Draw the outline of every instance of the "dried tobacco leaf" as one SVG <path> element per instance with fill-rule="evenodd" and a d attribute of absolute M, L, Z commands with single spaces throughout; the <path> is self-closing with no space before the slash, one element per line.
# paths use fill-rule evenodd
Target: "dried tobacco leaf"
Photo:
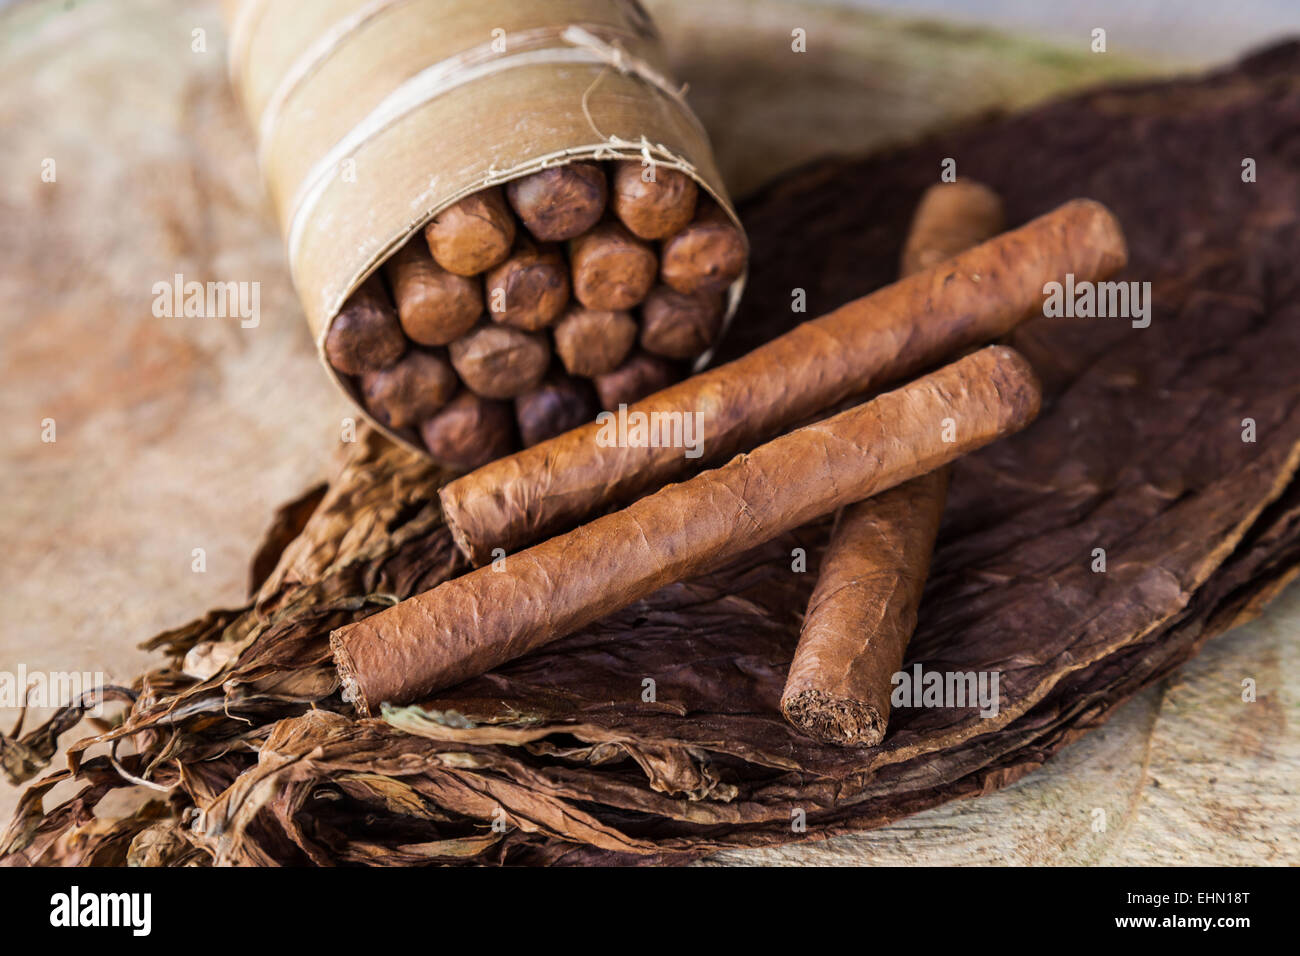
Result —
<path fill-rule="evenodd" d="M 963 171 L 1004 195 L 1010 222 L 1023 221 L 1077 194 L 1105 201 L 1125 223 L 1133 261 L 1125 279 L 1152 282 L 1154 310 L 1149 329 L 1114 319 L 1034 320 L 1012 338 L 1042 374 L 1051 398 L 1034 427 L 959 464 L 907 667 L 1002 673 L 999 715 L 982 720 L 973 709 L 899 708 L 881 748 L 856 751 L 818 745 L 793 733 L 776 707 L 827 530 L 824 522 L 782 537 L 701 578 L 671 586 L 577 634 L 415 707 L 385 709 L 383 719 L 358 720 L 339 699 L 324 640 L 329 630 L 465 570 L 437 511 L 438 471 L 370 433 L 346 451 L 326 489 L 287 506 L 255 564 L 261 587 L 248 608 L 218 612 L 154 640 L 171 663 L 140 678 L 123 724 L 72 748 L 73 767 L 30 786 L 2 845 L 5 863 L 628 863 L 683 862 L 719 849 L 790 842 L 790 808 L 806 810 L 809 838 L 874 827 L 941 802 L 1004 787 L 1107 718 L 1123 700 L 1188 659 L 1210 636 L 1251 617 L 1300 569 L 1300 383 L 1293 371 L 1300 335 L 1300 275 L 1292 256 L 1300 234 L 1300 45 L 1286 44 L 1210 78 L 1101 91 L 870 160 L 824 163 L 772 185 L 744 208 L 753 243 L 753 285 L 724 350 L 730 356 L 790 327 L 788 289 L 805 288 L 814 314 L 890 281 L 911 208 L 943 156 L 961 155 Z M 107 791 L 130 785 L 106 757 L 80 758 L 93 742 L 127 738 L 139 752 L 119 760 L 124 772 L 170 789 L 164 820 L 156 804 L 106 826 L 92 812 Z M 29 734 L 20 773 L 49 760 L 50 724 Z M 47 813 L 41 797 L 72 772 L 85 788 Z M 1269 175 L 1246 187 L 1235 178 L 1242 142 Z M 790 572 L 792 548 L 809 550 L 809 573 Z M 1107 549 L 1107 573 L 1091 572 L 1093 548 Z M 1255 420 L 1256 442 L 1242 442 L 1242 419 Z M 642 700 L 644 678 L 655 680 L 654 700 Z"/>

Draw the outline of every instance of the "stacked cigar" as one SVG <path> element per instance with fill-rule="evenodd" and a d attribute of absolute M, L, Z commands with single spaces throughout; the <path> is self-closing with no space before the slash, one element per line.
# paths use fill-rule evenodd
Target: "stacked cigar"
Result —
<path fill-rule="evenodd" d="M 368 411 L 385 426 L 419 435 L 431 456 L 449 467 L 468 470 L 591 421 L 598 411 L 632 403 L 680 379 L 719 334 L 725 310 L 724 293 L 743 273 L 748 253 L 743 235 L 728 216 L 687 174 L 663 165 L 623 160 L 610 163 L 578 162 L 552 167 L 470 195 L 442 211 L 351 296 L 325 335 L 325 355 L 334 369 L 351 382 Z"/>

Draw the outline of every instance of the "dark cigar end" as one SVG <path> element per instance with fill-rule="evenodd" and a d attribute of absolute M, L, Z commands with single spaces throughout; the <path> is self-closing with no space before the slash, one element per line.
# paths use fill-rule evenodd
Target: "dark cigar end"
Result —
<path fill-rule="evenodd" d="M 639 351 L 612 372 L 596 377 L 594 382 L 602 409 L 615 410 L 621 404 L 632 404 L 666 387 L 679 379 L 681 374 L 679 367 L 666 359 Z"/>
<path fill-rule="evenodd" d="M 563 256 L 557 247 L 552 245 L 537 246 L 522 238 L 510 257 L 487 273 L 486 280 L 486 302 L 489 315 L 494 321 L 525 330 L 536 330 L 552 324 L 560 315 L 569 301 L 569 275 Z"/>
<path fill-rule="evenodd" d="M 720 207 L 711 203 L 701 206 L 691 224 L 664 242 L 662 252 L 661 277 L 664 282 L 678 291 L 687 293 L 708 291 L 722 292 L 744 272 L 747 256 L 744 240 L 740 231 Z"/>
<path fill-rule="evenodd" d="M 365 373 L 361 381 L 364 404 L 377 421 L 391 428 L 413 427 L 433 415 L 447 403 L 460 385 L 456 375 L 446 358 L 419 349 L 410 351 L 390 368 Z"/>
<path fill-rule="evenodd" d="M 462 391 L 422 426 L 420 431 L 430 455 L 441 464 L 460 470 L 470 470 L 511 452 L 515 447 L 512 406 L 508 403 L 484 399 L 468 391 Z"/>
<path fill-rule="evenodd" d="M 399 321 L 405 334 L 416 343 L 429 346 L 445 345 L 472 329 L 483 310 L 482 290 L 480 281 L 451 273 L 434 261 L 422 242 L 409 242 L 386 263 L 386 269 L 396 302 Z"/>
<path fill-rule="evenodd" d="M 387 292 L 378 278 L 373 275 L 353 294 L 332 323 L 325 341 L 325 355 L 333 368 L 346 375 L 357 375 L 391 366 L 403 355 L 407 344 Z"/>
<path fill-rule="evenodd" d="M 511 206 L 532 235 L 542 242 L 557 242 L 571 239 L 590 229 L 603 215 L 607 198 L 607 185 L 604 173 L 598 164 L 587 162 L 577 162 L 544 169 L 507 184 L 506 191 Z"/>
<path fill-rule="evenodd" d="M 449 349 L 451 361 L 462 381 L 472 390 L 483 397 L 499 399 L 512 398 L 535 387 L 543 379 L 550 362 L 550 349 L 545 336 L 506 326 L 485 323 L 469 334 L 452 343 Z"/>
<path fill-rule="evenodd" d="M 664 284 L 651 291 L 643 306 L 640 345 L 648 351 L 673 359 L 690 359 L 704 352 L 714 341 L 721 327 L 724 308 L 721 294 L 714 292 L 681 293 Z"/>
<path fill-rule="evenodd" d="M 638 329 L 635 319 L 626 311 L 594 310 L 575 304 L 570 307 L 555 327 L 554 334 L 556 351 L 566 370 L 572 375 L 592 377 L 613 371 L 628 355 L 636 341 Z"/>
<path fill-rule="evenodd" d="M 654 283 L 658 265 L 655 253 L 648 243 L 637 238 L 623 224 L 607 220 L 572 241 L 570 251 L 574 295 L 587 308 L 614 311 L 631 309 L 644 300 Z"/>
<path fill-rule="evenodd" d="M 864 747 L 877 746 L 884 738 L 886 721 L 875 708 L 864 702 L 819 691 L 807 690 L 795 693 L 782 701 L 783 712 L 792 725 L 808 736 L 823 742 L 841 746 Z"/>
<path fill-rule="evenodd" d="M 553 376 L 544 381 L 540 387 L 515 398 L 515 413 L 522 444 L 529 447 L 591 421 L 598 411 L 595 392 L 589 383 L 565 376 Z"/>

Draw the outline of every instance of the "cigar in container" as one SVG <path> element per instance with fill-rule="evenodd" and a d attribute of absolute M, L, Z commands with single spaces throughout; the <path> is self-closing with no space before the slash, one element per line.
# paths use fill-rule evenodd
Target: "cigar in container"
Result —
<path fill-rule="evenodd" d="M 647 396 L 663 389 L 681 377 L 681 369 L 675 364 L 661 357 L 644 352 L 637 352 L 611 372 L 595 377 L 594 383 L 601 407 L 606 410 L 615 410 L 621 405 L 632 405 Z"/>
<path fill-rule="evenodd" d="M 406 244 L 386 263 L 385 267 L 396 304 L 400 324 L 407 337 L 419 344 L 430 346 L 446 345 L 470 330 L 483 312 L 482 286 L 480 281 L 449 272 L 434 261 L 423 242 L 414 241 Z"/>
<path fill-rule="evenodd" d="M 548 439 L 592 420 L 598 411 L 595 393 L 589 382 L 557 373 L 547 377 L 538 387 L 515 398 L 515 414 L 522 445 L 527 446 Z"/>
<path fill-rule="evenodd" d="M 1026 360 L 1008 347 L 992 346 L 855 408 L 789 433 L 694 478 L 665 487 L 625 508 L 506 558 L 501 569 L 481 568 L 331 633 L 330 642 L 346 698 L 363 714 L 372 714 L 382 702 L 406 703 L 483 673 L 572 632 L 617 609 L 820 516 L 931 471 L 1029 423 L 1039 410 L 1040 387 Z M 955 441 L 944 441 L 947 421 L 956 422 Z"/>
<path fill-rule="evenodd" d="M 889 716 L 893 677 L 901 668 L 913 632 L 946 499 L 951 467 L 946 466 L 841 510 L 819 570 L 781 700 L 781 708 L 789 723 L 819 741 L 844 746 L 876 746 L 883 739 Z M 933 266 L 997 234 L 1004 222 L 1000 197 L 982 185 L 961 181 L 931 187 L 918 205 L 902 255 L 901 272 L 905 276 Z"/>
<path fill-rule="evenodd" d="M 951 259 L 805 323 L 740 358 L 658 392 L 629 410 L 647 413 L 703 412 L 703 464 L 724 458 L 853 397 L 916 373 L 952 354 L 1002 336 L 1031 315 L 1042 313 L 1043 285 L 1072 273 L 1077 280 L 1101 281 L 1121 269 L 1127 256 L 1120 226 L 1106 207 L 1090 200 L 1076 200 Z M 439 490 L 444 512 L 458 545 L 476 565 L 486 562 L 495 547 L 511 552 L 682 476 L 696 466 L 672 447 L 607 448 L 596 441 L 599 425 L 588 425 L 502 459 Z"/>
<path fill-rule="evenodd" d="M 743 235 L 717 203 L 699 202 L 694 219 L 684 228 L 664 241 L 661 253 L 661 278 L 667 284 L 682 293 L 709 292 L 722 292 L 743 273 L 747 260 L 747 249 Z"/>
<path fill-rule="evenodd" d="M 362 379 L 362 396 L 367 409 L 380 423 L 393 428 L 414 427 L 432 416 L 449 401 L 459 387 L 457 375 L 445 357 L 422 349 L 411 349 L 397 362 L 388 368 L 365 373 Z"/>
<path fill-rule="evenodd" d="M 509 399 L 532 389 L 540 383 L 550 363 L 551 353 L 546 337 L 542 334 L 484 322 L 471 333 L 453 342 L 449 348 L 451 362 L 460 378 L 472 391 L 485 398 Z"/>
<path fill-rule="evenodd" d="M 607 184 L 604 172 L 598 164 L 589 162 L 576 162 L 565 165 L 551 167 L 509 182 L 506 186 L 509 203 L 528 231 L 540 242 L 560 242 L 577 237 L 594 226 L 603 216 L 607 200 Z"/>
<path fill-rule="evenodd" d="M 654 251 L 646 241 L 639 239 L 618 221 L 604 221 L 570 242 L 569 251 L 574 297 L 590 309 L 623 311 L 633 308 L 644 300 L 655 282 L 658 264 Z"/>
<path fill-rule="evenodd" d="M 342 374 L 357 375 L 391 366 L 406 351 L 407 343 L 387 291 L 378 276 L 371 276 L 350 297 L 334 320 L 325 339 L 325 354 L 331 366 Z"/>
<path fill-rule="evenodd" d="M 550 325 L 561 315 L 569 301 L 570 289 L 568 270 L 563 256 L 558 247 L 551 245 L 536 245 L 521 236 L 509 257 L 486 274 L 485 289 L 488 312 L 494 321 L 532 332 Z"/>
<path fill-rule="evenodd" d="M 666 285 L 659 285 L 650 292 L 641 309 L 642 318 L 640 344 L 647 351 L 673 359 L 690 359 L 699 355 L 712 345 L 720 330 L 724 311 L 723 299 L 721 293 L 711 292 L 682 293 Z"/>
<path fill-rule="evenodd" d="M 591 377 L 611 372 L 620 365 L 629 354 L 637 339 L 638 327 L 636 320 L 625 311 L 592 310 L 573 302 L 553 329 L 556 352 L 569 375 Z"/>
<path fill-rule="evenodd" d="M 634 160 L 623 160 L 613 163 L 609 204 L 615 215 L 637 237 L 647 240 L 665 239 L 685 228 L 694 217 L 699 189 L 694 180 L 680 171 L 656 164 L 647 164 Z"/>
<path fill-rule="evenodd" d="M 514 243 L 516 232 L 515 220 L 499 187 L 490 187 L 462 199 L 441 212 L 425 227 L 424 234 L 427 246 L 434 260 L 445 270 L 459 276 L 475 276 L 499 264 L 507 258 Z"/>
<path fill-rule="evenodd" d="M 442 465 L 461 470 L 473 469 L 516 448 L 513 410 L 510 403 L 483 398 L 467 390 L 461 390 L 451 401 L 420 426 L 420 433 L 431 456 Z"/>

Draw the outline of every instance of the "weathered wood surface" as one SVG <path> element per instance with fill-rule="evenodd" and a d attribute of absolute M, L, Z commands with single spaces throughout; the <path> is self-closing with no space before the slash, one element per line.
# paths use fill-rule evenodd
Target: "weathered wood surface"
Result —
<path fill-rule="evenodd" d="M 0 669 L 102 671 L 109 680 L 128 681 L 147 661 L 135 643 L 163 628 L 242 597 L 250 554 L 274 507 L 318 477 L 349 409 L 318 369 L 255 169 L 248 132 L 225 85 L 223 40 L 214 4 L 168 0 L 97 0 L 69 9 L 61 2 L 23 2 L 0 13 L 0 117 L 7 147 L 0 155 L 0 360 L 5 392 L 0 571 L 8 613 L 0 645 Z M 1019 785 L 982 799 L 946 806 L 872 833 L 764 852 L 725 854 L 717 862 L 1168 862 L 1247 863 L 1300 861 L 1300 743 L 1294 733 L 1300 593 L 1293 589 L 1259 622 L 1212 642 L 1204 655 Z M 981 113 L 1153 66 L 1057 51 L 986 33 L 907 24 L 871 15 L 775 2 L 661 0 L 653 4 L 738 194 L 814 155 L 875 147 Z M 179 272 L 188 278 L 261 282 L 261 324 L 245 330 L 235 319 L 155 318 L 151 286 Z M 809 54 L 790 52 L 790 30 L 808 30 Z M 1240 701 L 1242 678 L 1258 681 L 1258 703 Z M 42 419 L 56 422 L 57 442 L 41 442 Z M 17 794 L 1 788 L 0 813 L 7 817 Z M 46 158 L 55 160 L 56 183 L 40 179 Z M 192 570 L 195 548 L 204 549 L 206 572 Z M 194 52 L 194 30 L 205 30 L 206 52 Z M 1106 812 L 1106 830 L 1094 833 L 1097 808 Z"/>

